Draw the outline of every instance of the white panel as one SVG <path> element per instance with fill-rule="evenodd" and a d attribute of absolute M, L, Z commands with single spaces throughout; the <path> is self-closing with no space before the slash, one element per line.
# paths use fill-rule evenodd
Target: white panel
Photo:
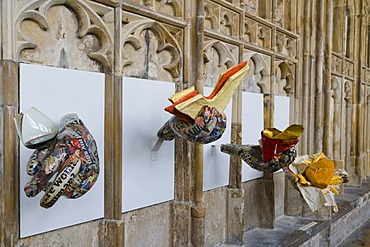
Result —
<path fill-rule="evenodd" d="M 242 144 L 258 144 L 258 140 L 261 139 L 261 132 L 263 129 L 263 95 L 261 94 L 247 92 L 243 92 L 242 120 Z M 252 168 L 243 161 L 242 162 L 242 182 L 247 181 L 261 177 L 262 177 L 263 173 L 256 170 Z"/>
<path fill-rule="evenodd" d="M 203 188 L 204 191 L 223 186 L 228 185 L 229 181 L 229 164 L 230 156 L 220 151 L 220 145 L 226 143 L 230 143 L 231 131 L 231 123 L 232 103 L 231 99 L 228 105 L 224 111 L 227 117 L 227 125 L 226 129 L 224 133 L 220 139 L 214 142 L 204 145 L 204 155 Z M 209 87 L 204 87 L 204 95 L 209 95 L 213 89 Z"/>
<path fill-rule="evenodd" d="M 124 212 L 174 199 L 174 141 L 164 141 L 158 152 L 156 160 L 151 160 L 151 149 L 157 140 L 157 132 L 168 119 L 174 115 L 164 111 L 164 108 L 171 104 L 168 99 L 175 91 L 175 87 L 174 83 L 130 78 L 123 78 L 123 195 L 122 200 Z"/>
<path fill-rule="evenodd" d="M 58 125 L 61 117 L 68 113 L 76 112 L 83 121 L 95 139 L 97 143 L 100 162 L 100 174 L 96 183 L 90 191 L 79 199 L 68 199 L 61 197 L 52 208 L 46 209 L 39 206 L 39 202 L 44 193 L 43 191 L 35 198 L 26 198 L 23 188 L 26 183 L 31 177 L 26 174 L 26 164 L 33 151 L 20 144 L 20 237 L 24 237 L 68 226 L 103 217 L 104 213 L 104 173 L 104 75 L 100 73 L 86 72 L 82 71 L 62 69 L 36 65 L 20 64 L 20 112 L 32 106 L 37 108 L 52 119 Z"/>
<path fill-rule="evenodd" d="M 282 130 L 286 129 L 289 125 L 289 116 L 290 110 L 289 97 L 281 96 L 275 96 L 274 115 L 274 127 L 282 131 Z"/>

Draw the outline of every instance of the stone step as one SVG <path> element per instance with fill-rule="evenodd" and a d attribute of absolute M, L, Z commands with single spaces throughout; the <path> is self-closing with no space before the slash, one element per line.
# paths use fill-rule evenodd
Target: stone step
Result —
<path fill-rule="evenodd" d="M 370 202 L 369 198 L 370 192 L 370 182 L 364 182 L 361 187 L 345 187 L 344 192 L 336 197 L 337 202 L 339 209 L 339 213 L 330 213 L 327 215 L 320 215 L 318 214 L 307 217 L 295 216 L 282 216 L 276 219 L 274 229 L 265 229 L 257 228 L 244 233 L 244 247 L 257 247 L 272 246 L 277 247 L 282 246 L 286 247 L 305 246 L 336 246 L 347 241 L 353 232 L 361 227 L 366 222 L 370 219 Z M 355 246 L 364 242 L 363 238 L 355 237 L 349 244 L 340 246 Z M 362 233 L 370 242 L 370 225 Z M 232 247 L 227 245 L 222 245 L 222 247 Z M 364 246 L 370 246 L 370 245 L 361 245 Z"/>

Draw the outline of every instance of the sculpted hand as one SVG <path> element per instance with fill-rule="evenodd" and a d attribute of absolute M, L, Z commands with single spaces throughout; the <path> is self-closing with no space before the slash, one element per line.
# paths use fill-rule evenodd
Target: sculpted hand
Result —
<path fill-rule="evenodd" d="M 73 199 L 80 197 L 90 190 L 97 180 L 99 173 L 99 160 L 96 142 L 82 121 L 76 114 L 67 114 L 62 118 L 56 138 L 49 142 L 46 147 L 35 150 L 29 159 L 27 166 L 27 174 L 34 177 L 25 185 L 24 190 L 28 197 L 33 197 L 42 191 L 46 191 L 40 202 L 40 205 L 45 208 L 52 207 L 55 203 L 62 195 L 68 198 Z"/>
<path fill-rule="evenodd" d="M 158 137 L 167 141 L 172 140 L 176 137 L 180 137 L 190 141 L 205 144 L 215 141 L 221 137 L 225 130 L 226 126 L 226 116 L 224 113 L 220 113 L 217 109 L 213 107 L 203 106 L 194 121 L 194 123 L 190 123 L 186 121 L 182 120 L 176 116 L 173 117 L 164 124 L 157 134 Z"/>

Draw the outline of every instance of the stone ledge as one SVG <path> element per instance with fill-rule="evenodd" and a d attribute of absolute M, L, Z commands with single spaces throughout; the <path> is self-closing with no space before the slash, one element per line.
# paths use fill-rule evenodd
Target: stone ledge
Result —
<path fill-rule="evenodd" d="M 364 182 L 361 187 L 345 187 L 344 192 L 336 197 L 337 202 L 339 209 L 339 213 L 333 213 L 329 218 L 320 218 L 313 216 L 308 217 L 292 216 L 282 216 L 276 219 L 274 229 L 263 229 L 257 228 L 249 231 L 244 234 L 244 247 L 252 246 L 254 247 L 265 246 L 311 246 L 312 244 L 322 246 L 333 246 L 339 244 L 349 236 L 370 218 L 370 200 L 368 200 L 370 195 L 370 182 Z M 311 222 L 316 225 L 308 227 Z M 306 226 L 308 228 L 302 230 Z"/>

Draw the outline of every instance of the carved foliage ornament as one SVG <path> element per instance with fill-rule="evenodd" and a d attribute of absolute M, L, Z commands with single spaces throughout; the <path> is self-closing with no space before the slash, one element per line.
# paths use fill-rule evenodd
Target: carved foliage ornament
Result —
<path fill-rule="evenodd" d="M 99 44 L 91 49 L 87 52 L 88 57 L 102 64 L 104 68 L 111 68 L 112 54 L 108 51 L 111 49 L 112 39 L 111 35 L 102 18 L 83 0 L 42 0 L 38 1 L 33 1 L 30 3 L 25 5 L 19 12 L 16 19 L 17 29 L 17 39 L 18 55 L 25 49 L 34 49 L 39 46 L 37 41 L 28 38 L 22 29 L 22 23 L 27 20 L 30 20 L 38 24 L 42 30 L 46 31 L 50 28 L 48 20 L 48 15 L 52 7 L 61 5 L 66 7 L 70 11 L 74 13 L 78 22 L 77 35 L 78 39 L 83 39 L 90 35 L 95 37 Z"/>
<path fill-rule="evenodd" d="M 130 23 L 124 26 L 123 30 L 122 35 L 123 44 L 127 43 L 131 44 L 137 51 L 143 47 L 140 36 L 143 31 L 148 29 L 156 35 L 158 44 L 157 46 L 156 53 L 158 54 L 164 51 L 170 52 L 171 56 L 171 63 L 163 65 L 163 69 L 167 70 L 173 78 L 179 78 L 179 73 L 181 58 L 182 57 L 181 50 L 179 45 L 173 36 L 164 26 L 159 23 L 155 21 L 149 20 L 138 20 Z M 133 63 L 133 61 L 128 59 L 129 58 L 124 58 L 123 63 L 123 67 L 127 66 Z"/>

